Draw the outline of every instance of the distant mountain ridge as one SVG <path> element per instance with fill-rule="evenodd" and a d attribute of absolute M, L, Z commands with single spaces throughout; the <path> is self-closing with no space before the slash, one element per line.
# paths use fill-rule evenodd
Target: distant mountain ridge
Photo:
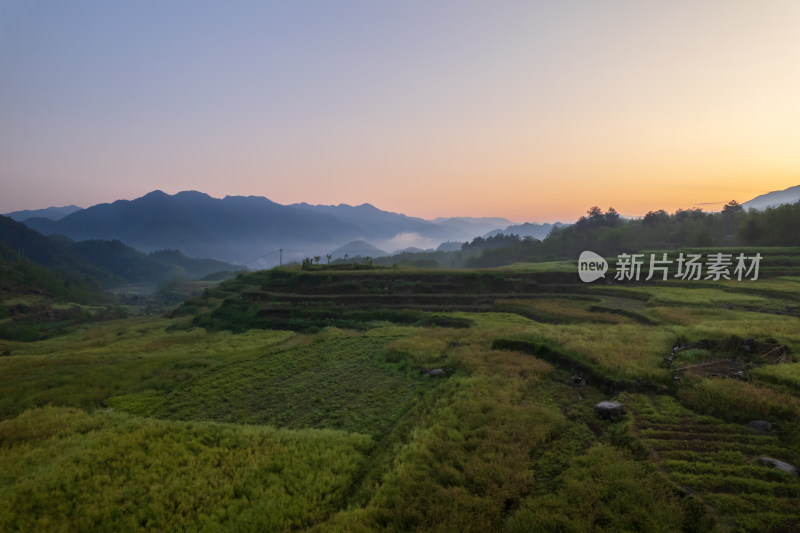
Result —
<path fill-rule="evenodd" d="M 410 247 L 433 248 L 446 241 L 467 241 L 510 221 L 503 219 L 458 217 L 437 219 L 433 221 L 381 210 L 369 204 L 354 206 L 343 204 L 334 206 L 302 204 L 282 205 L 258 196 L 229 196 L 219 199 L 198 191 L 185 191 L 172 195 L 159 191 L 154 191 L 139 198 L 96 205 L 70 214 L 58 220 L 41 217 L 28 218 L 23 222 L 32 229 L 47 235 L 60 234 L 77 241 L 97 239 L 116 240 L 143 252 L 175 248 L 190 257 L 207 257 L 253 267 L 272 266 L 278 259 L 277 251 L 281 248 L 284 262 L 325 254 L 354 241 L 368 241 L 373 251 L 406 249 Z"/>
<path fill-rule="evenodd" d="M 340 259 L 345 257 L 345 255 L 352 258 L 359 257 L 380 257 L 388 255 L 385 251 L 379 249 L 364 240 L 357 240 L 346 244 L 330 252 L 332 259 Z"/>
<path fill-rule="evenodd" d="M 100 204 L 72 214 L 58 221 L 35 218 L 24 221 L 30 227 L 45 234 L 61 233 L 75 240 L 101 239 L 106 240 L 117 240 L 144 252 L 166 249 L 178 249 L 188 256 L 213 258 L 241 263 L 264 254 L 268 250 L 300 240 L 315 243 L 328 242 L 341 233 L 356 236 L 359 230 L 325 213 L 303 213 L 296 209 L 280 205 L 262 197 L 227 196 L 223 199 L 216 199 L 197 191 L 186 191 L 171 195 L 157 190 L 134 200 L 119 200 L 110 204 Z"/>
<path fill-rule="evenodd" d="M 32 218 L 43 218 L 55 221 L 63 218 L 68 215 L 80 210 L 83 208 L 73 205 L 58 207 L 51 207 L 44 209 L 15 211 L 4 215 L 18 222 L 20 222 Z"/>
<path fill-rule="evenodd" d="M 502 230 L 492 230 L 483 236 L 486 238 L 501 234 L 506 235 L 517 235 L 523 238 L 527 236 L 542 240 L 549 234 L 552 229 L 567 226 L 561 222 L 557 222 L 552 224 L 548 223 L 541 224 L 533 223 L 527 223 L 509 226 Z"/>
<path fill-rule="evenodd" d="M 384 240 L 389 239 L 400 233 L 417 233 L 433 238 L 439 238 L 447 233 L 432 222 L 398 213 L 383 211 L 367 203 L 356 206 L 341 204 L 336 206 L 320 205 L 311 205 L 304 203 L 290 205 L 289 207 L 298 209 L 305 213 L 319 213 L 331 215 L 344 222 L 360 229 L 360 240 Z"/>
<path fill-rule="evenodd" d="M 565 224 L 514 223 L 502 217 L 442 217 L 430 220 L 384 211 L 368 203 L 357 205 L 313 205 L 306 203 L 282 205 L 260 196 L 229 196 L 219 199 L 197 191 L 185 191 L 172 195 L 157 190 L 133 200 L 118 200 L 81 209 L 76 206 L 20 211 L 10 214 L 45 235 L 61 234 L 78 241 L 95 239 L 116 240 L 143 252 L 168 249 L 180 251 L 190 257 L 206 257 L 252 267 L 273 266 L 280 256 L 287 262 L 317 255 L 324 255 L 355 241 L 366 241 L 377 250 L 436 249 L 443 245 L 449 250 L 480 236 L 486 238 L 500 234 L 514 234 L 544 239 L 552 229 Z M 743 204 L 745 208 L 761 208 L 800 201 L 800 185 L 758 196 Z"/>
<path fill-rule="evenodd" d="M 108 285 L 121 282 L 146 282 L 161 283 L 175 279 L 197 279 L 212 273 L 234 270 L 234 265 L 214 260 L 189 258 L 175 250 L 161 250 L 146 254 L 130 247 L 117 240 L 88 240 L 72 242 L 62 237 L 47 237 L 26 226 L 7 217 L 0 216 L 0 244 L 17 257 L 28 259 L 39 265 L 57 271 L 68 272 L 91 279 L 102 285 Z"/>
<path fill-rule="evenodd" d="M 450 240 L 467 241 L 477 236 L 483 235 L 494 230 L 507 227 L 514 223 L 507 219 L 499 217 L 483 217 L 479 218 L 469 217 L 452 217 L 446 218 L 440 217 L 433 220 L 433 222 L 452 231 L 454 234 Z M 460 236 L 455 234 L 460 232 Z"/>
<path fill-rule="evenodd" d="M 780 191 L 774 191 L 760 195 L 742 204 L 745 209 L 750 209 L 763 210 L 769 207 L 775 207 L 784 204 L 791 204 L 800 201 L 800 184 Z"/>

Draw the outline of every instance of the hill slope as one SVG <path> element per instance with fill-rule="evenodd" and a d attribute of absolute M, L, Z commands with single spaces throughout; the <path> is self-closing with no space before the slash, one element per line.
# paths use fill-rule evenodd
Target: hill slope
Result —
<path fill-rule="evenodd" d="M 55 221 L 82 209 L 80 207 L 73 205 L 58 207 L 51 207 L 44 209 L 15 211 L 4 215 L 19 222 L 32 218 L 43 218 Z"/>
<path fill-rule="evenodd" d="M 567 226 L 559 222 L 553 224 L 547 223 L 541 224 L 531 223 L 527 223 L 516 225 L 511 225 L 502 230 L 495 230 L 488 233 L 483 237 L 490 237 L 501 234 L 506 235 L 517 235 L 521 237 L 529 236 L 537 239 L 542 240 L 549 234 L 552 229 Z"/>
<path fill-rule="evenodd" d="M 124 282 L 142 282 L 159 283 L 175 279 L 197 279 L 215 272 L 238 269 L 234 265 L 209 259 L 191 259 L 176 250 L 163 250 L 145 254 L 118 241 L 91 240 L 72 242 L 62 237 L 47 237 L 7 217 L 0 216 L 0 245 L 7 246 L 7 254 L 27 259 L 47 268 L 91 279 L 103 285 Z"/>
<path fill-rule="evenodd" d="M 118 240 L 137 249 L 147 252 L 165 249 L 178 249 L 188 256 L 213 258 L 244 262 L 286 242 L 326 242 L 337 239 L 339 235 L 349 235 L 352 239 L 358 233 L 356 229 L 330 215 L 319 213 L 305 213 L 293 208 L 274 203 L 263 197 L 228 196 L 223 199 L 216 199 L 200 192 L 188 191 L 171 196 L 158 190 L 134 200 L 120 200 L 110 204 L 100 204 L 72 214 L 56 222 L 30 219 L 25 222 L 33 228 L 48 234 L 60 233 L 76 240 L 100 239 L 107 240 Z"/>
<path fill-rule="evenodd" d="M 448 240 L 463 241 L 504 226 L 508 221 L 504 219 L 482 219 L 456 218 L 431 221 L 381 210 L 369 204 L 354 206 L 342 204 L 336 206 L 300 204 L 282 205 L 263 197 L 228 196 L 218 199 L 197 191 L 186 191 L 171 195 L 156 190 L 140 198 L 96 205 L 73 213 L 59 220 L 36 216 L 24 219 L 27 226 L 46 235 L 61 234 L 75 240 L 117 240 L 144 252 L 175 248 L 190 257 L 206 257 L 242 264 L 248 264 L 265 255 L 274 260 L 269 254 L 272 250 L 283 249 L 283 259 L 289 261 L 319 254 L 319 250 L 332 250 L 354 240 L 367 240 L 384 249 L 396 249 L 410 246 L 431 247 Z M 265 262 L 254 266 L 270 266 Z"/>
<path fill-rule="evenodd" d="M 769 207 L 774 207 L 779 205 L 795 203 L 800 201 L 800 184 L 781 191 L 773 191 L 756 197 L 742 204 L 745 209 L 750 209 L 763 210 Z"/>
<path fill-rule="evenodd" d="M 5 246 L 17 255 L 28 259 L 37 264 L 51 269 L 67 271 L 92 278 L 101 282 L 109 281 L 112 276 L 110 272 L 93 264 L 71 248 L 68 241 L 50 238 L 43 235 L 31 229 L 23 223 L 17 222 L 8 217 L 0 216 L 0 244 Z"/>
<path fill-rule="evenodd" d="M 329 253 L 333 259 L 338 259 L 342 258 L 346 255 L 353 258 L 358 256 L 365 257 L 371 257 L 373 258 L 388 255 L 385 251 L 381 250 L 367 242 L 363 240 L 357 240 L 346 244 Z"/>

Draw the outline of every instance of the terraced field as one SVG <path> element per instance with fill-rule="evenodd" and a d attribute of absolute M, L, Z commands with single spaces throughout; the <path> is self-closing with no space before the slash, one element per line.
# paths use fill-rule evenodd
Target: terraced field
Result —
<path fill-rule="evenodd" d="M 739 531 L 799 531 L 800 526 L 800 478 L 795 474 L 785 472 L 758 461 L 761 456 L 793 464 L 800 463 L 800 455 L 776 434 L 760 434 L 742 424 L 731 424 L 710 416 L 703 416 L 683 407 L 670 396 L 649 397 L 645 395 L 630 395 L 624 400 L 634 420 L 633 432 L 650 453 L 650 457 L 682 492 L 696 495 L 713 509 L 723 528 Z"/>
<path fill-rule="evenodd" d="M 31 343 L 3 341 L 0 350 L 0 434 L 0 503 L 0 531 L 89 530 L 440 531 L 687 531 L 784 532 L 800 530 L 800 479 L 758 461 L 761 456 L 800 466 L 800 310 L 800 278 L 787 276 L 779 263 L 755 283 L 582 283 L 560 262 L 551 271 L 541 265 L 480 271 L 403 270 L 304 271 L 288 269 L 243 274 L 188 300 L 167 317 L 129 319 L 82 326 L 61 337 Z M 605 420 L 593 407 L 603 399 L 622 402 L 626 414 Z M 751 419 L 769 422 L 775 430 L 759 433 L 746 426 Z M 735 367 L 734 373 L 690 371 L 700 368 Z"/>
<path fill-rule="evenodd" d="M 327 336 L 310 343 L 219 368 L 181 385 L 167 394 L 158 394 L 148 391 L 109 398 L 106 403 L 111 406 L 144 415 L 176 420 L 199 420 L 266 425 L 297 429 L 303 428 L 336 429 L 382 437 L 414 403 L 424 393 L 447 379 L 447 373 L 437 376 L 428 376 L 411 367 L 409 357 L 388 352 L 385 346 L 394 338 L 390 336 L 330 336 L 330 330 Z M 439 363 L 448 363 L 441 357 Z"/>

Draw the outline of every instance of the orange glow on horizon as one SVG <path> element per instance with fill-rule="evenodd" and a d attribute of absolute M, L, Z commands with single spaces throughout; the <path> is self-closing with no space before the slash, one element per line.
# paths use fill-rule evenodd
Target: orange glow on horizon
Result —
<path fill-rule="evenodd" d="M 415 3 L 376 3 L 367 7 L 257 3 L 236 11 L 215 3 L 192 10 L 193 24 L 185 24 L 184 13 L 149 3 L 116 4 L 85 12 L 54 4 L 46 22 L 37 7 L 0 8 L 12 20 L 3 36 L 10 52 L 0 58 L 7 80 L 0 91 L 0 212 L 74 204 L 84 206 L 136 198 L 158 188 L 170 193 L 193 189 L 215 196 L 260 195 L 280 203 L 372 204 L 379 208 L 427 219 L 446 216 L 503 217 L 519 222 L 573 221 L 594 205 L 636 218 L 656 209 L 702 208 L 713 211 L 732 199 L 739 201 L 800 184 L 800 69 L 790 67 L 800 64 L 800 3 L 787 0 L 763 3 L 734 0 L 727 10 L 708 3 L 578 3 L 425 4 L 429 16 L 421 17 Z"/>

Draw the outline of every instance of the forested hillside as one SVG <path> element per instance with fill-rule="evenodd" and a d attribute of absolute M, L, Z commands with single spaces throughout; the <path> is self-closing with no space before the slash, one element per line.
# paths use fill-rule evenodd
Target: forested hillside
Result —
<path fill-rule="evenodd" d="M 590 250 L 605 256 L 649 250 L 742 246 L 749 247 L 800 246 L 800 203 L 788 204 L 759 211 L 752 210 L 746 211 L 737 203 L 732 201 L 719 213 L 707 213 L 699 209 L 679 210 L 671 214 L 663 210 L 651 211 L 640 219 L 623 219 L 612 207 L 605 211 L 594 206 L 573 225 L 555 228 L 543 241 L 511 235 L 479 238 L 463 245 L 460 251 L 394 255 L 376 259 L 375 263 L 387 265 L 397 264 L 421 267 L 493 267 L 516 263 L 558 259 L 576 259 L 583 250 Z"/>

